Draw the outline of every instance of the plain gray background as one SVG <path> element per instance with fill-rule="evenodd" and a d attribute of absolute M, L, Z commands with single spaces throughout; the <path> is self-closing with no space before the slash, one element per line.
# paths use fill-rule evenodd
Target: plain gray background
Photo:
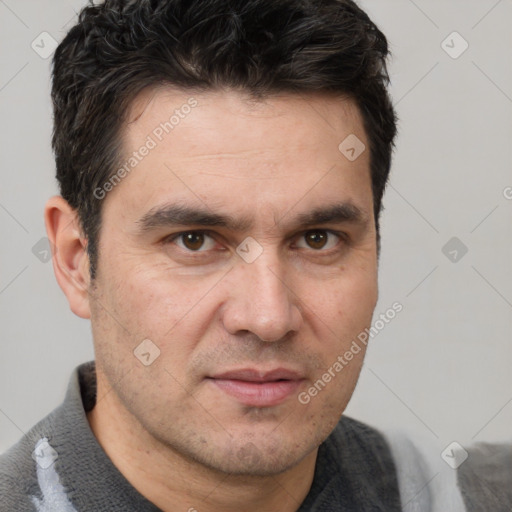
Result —
<path fill-rule="evenodd" d="M 361 378 L 346 413 L 378 427 L 392 426 L 430 437 L 441 451 L 454 440 L 465 446 L 478 441 L 510 441 L 512 420 L 512 270 L 512 130 L 512 0 L 366 0 L 360 2 L 389 38 L 393 56 L 390 69 L 392 79 L 391 90 L 400 119 L 400 133 L 382 219 L 382 251 L 380 263 L 380 297 L 375 316 L 386 311 L 397 300 L 404 310 L 372 339 Z M 31 47 L 34 40 L 40 54 L 51 50 L 47 33 L 59 42 L 72 25 L 83 2 L 71 0 L 0 0 L 0 99 L 1 147 L 0 227 L 2 235 L 0 274 L 0 452 L 15 442 L 27 430 L 62 401 L 72 368 L 93 357 L 89 323 L 72 315 L 66 300 L 54 278 L 51 261 L 42 262 L 40 241 L 44 236 L 43 209 L 46 199 L 57 192 L 50 142 L 51 124 L 49 58 L 44 58 Z M 443 250 L 452 237 L 458 238 Z"/>

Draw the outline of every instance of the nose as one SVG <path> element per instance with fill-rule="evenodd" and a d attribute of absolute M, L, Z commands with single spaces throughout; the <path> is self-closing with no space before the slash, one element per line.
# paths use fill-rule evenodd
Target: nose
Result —
<path fill-rule="evenodd" d="M 252 263 L 240 261 L 230 279 L 230 289 L 229 297 L 224 304 L 222 318 L 226 331 L 234 335 L 249 331 L 265 342 L 273 342 L 282 340 L 292 332 L 298 332 L 303 321 L 298 295 L 294 292 L 292 283 L 285 282 L 285 270 L 277 257 L 272 256 L 268 248 Z"/>

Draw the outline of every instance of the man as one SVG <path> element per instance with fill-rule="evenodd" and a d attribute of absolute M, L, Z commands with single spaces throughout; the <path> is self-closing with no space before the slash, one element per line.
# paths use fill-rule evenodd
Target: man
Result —
<path fill-rule="evenodd" d="M 395 115 L 386 90 L 387 41 L 382 33 L 352 1 L 232 0 L 192 1 L 107 0 L 104 4 L 86 7 L 55 53 L 52 91 L 55 119 L 53 142 L 61 195 L 48 200 L 45 215 L 48 236 L 54 247 L 53 269 L 74 313 L 91 321 L 96 360 L 75 369 L 64 403 L 0 458 L 0 511 L 216 511 L 470 510 L 474 477 L 468 471 L 448 474 L 441 488 L 442 500 L 429 490 L 429 465 L 413 445 L 343 416 L 361 369 L 378 292 L 379 215 L 396 131 Z"/>

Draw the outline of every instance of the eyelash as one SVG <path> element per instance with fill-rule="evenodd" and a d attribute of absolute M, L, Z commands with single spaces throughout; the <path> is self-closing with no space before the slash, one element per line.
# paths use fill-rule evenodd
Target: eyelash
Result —
<path fill-rule="evenodd" d="M 167 237 L 162 241 L 165 245 L 173 242 L 185 234 L 202 234 L 207 235 L 214 239 L 215 232 L 207 230 L 189 230 L 173 234 Z M 347 242 L 348 237 L 347 237 L 346 233 L 326 229 L 318 228 L 316 229 L 309 229 L 301 233 L 300 236 L 305 236 L 305 234 L 316 231 L 328 233 L 330 235 L 334 235 L 340 238 L 341 242 Z M 311 248 L 313 252 L 327 256 L 332 254 L 334 252 L 339 250 L 338 243 L 336 246 L 328 250 L 324 250 L 320 249 L 316 250 Z M 203 253 L 207 253 L 209 251 L 200 251 L 202 250 L 195 251 L 178 247 L 182 250 L 190 254 L 197 254 L 196 258 Z"/>

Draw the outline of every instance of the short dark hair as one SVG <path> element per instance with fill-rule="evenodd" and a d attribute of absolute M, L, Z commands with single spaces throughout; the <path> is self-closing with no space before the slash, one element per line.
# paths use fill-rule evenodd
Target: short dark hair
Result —
<path fill-rule="evenodd" d="M 370 147 L 370 161 L 374 210 L 378 241 L 381 203 L 390 168 L 396 128 L 396 115 L 387 92 L 389 81 L 386 63 L 389 51 L 386 38 L 363 10 L 350 0 L 107 0 L 99 5 L 89 4 L 81 10 L 77 24 L 73 26 L 54 52 L 52 74 L 52 95 L 54 114 L 53 147 L 60 193 L 77 212 L 83 233 L 87 240 L 91 279 L 95 277 L 98 238 L 101 224 L 101 200 L 93 193 L 113 176 L 122 159 L 121 130 L 131 103 L 140 92 L 150 87 L 169 85 L 185 90 L 198 91 L 226 88 L 241 90 L 258 99 L 280 92 L 300 93 L 317 92 L 340 93 L 354 100 L 361 112 Z"/>

